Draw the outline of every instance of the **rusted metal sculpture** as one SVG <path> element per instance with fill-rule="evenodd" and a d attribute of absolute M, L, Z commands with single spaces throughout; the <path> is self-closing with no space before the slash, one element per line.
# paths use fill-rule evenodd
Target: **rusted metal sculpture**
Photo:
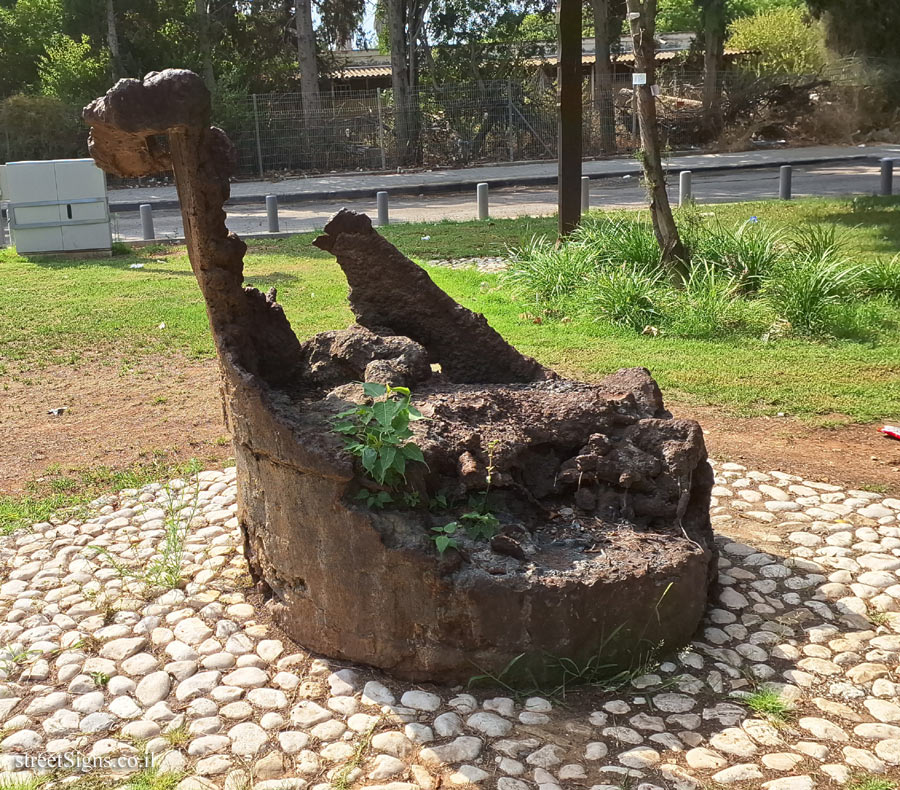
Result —
<path fill-rule="evenodd" d="M 222 131 L 209 127 L 210 99 L 202 80 L 191 72 L 172 70 L 120 83 L 85 109 L 93 157 L 109 172 L 133 176 L 174 169 L 191 263 L 203 293 L 221 367 L 225 403 L 238 465 L 238 512 L 251 572 L 279 624 L 301 644 L 319 653 L 381 667 L 407 678 L 457 682 L 483 670 L 497 672 L 522 653 L 518 667 L 545 674 L 553 668 L 548 654 L 628 667 L 661 644 L 673 649 L 689 640 L 703 613 L 716 565 L 708 512 L 712 478 L 699 425 L 670 417 L 647 370 L 623 370 L 594 385 L 566 380 L 510 347 L 480 316 L 457 304 L 372 227 L 367 217 L 342 210 L 314 243 L 335 255 L 350 284 L 350 303 L 359 324 L 298 341 L 274 295 L 242 286 L 243 243 L 226 229 L 223 202 L 228 198 L 234 151 Z M 361 380 L 411 387 L 413 404 L 428 418 L 415 424 L 413 439 L 425 458 L 407 475 L 407 497 L 382 510 L 369 509 L 357 495 L 379 489 L 354 461 L 333 429 L 335 414 L 365 400 Z M 458 534 L 458 546 L 439 556 L 432 532 L 466 509 L 467 496 L 488 500 L 498 531 L 488 542 Z"/>

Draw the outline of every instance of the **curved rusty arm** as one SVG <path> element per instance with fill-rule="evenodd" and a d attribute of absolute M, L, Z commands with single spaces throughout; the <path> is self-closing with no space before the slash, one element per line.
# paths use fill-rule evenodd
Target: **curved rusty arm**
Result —
<path fill-rule="evenodd" d="M 123 79 L 84 109 L 83 118 L 90 126 L 89 151 L 99 166 L 108 172 L 130 178 L 173 169 L 179 198 L 189 258 L 206 303 L 211 328 L 219 353 L 275 386 L 291 383 L 300 359 L 300 345 L 273 294 L 265 296 L 255 289 L 243 287 L 243 258 L 247 246 L 226 228 L 224 204 L 230 195 L 230 179 L 236 164 L 235 148 L 222 130 L 210 126 L 211 98 L 208 90 L 199 76 L 187 70 L 173 69 L 148 74 L 143 80 Z"/>

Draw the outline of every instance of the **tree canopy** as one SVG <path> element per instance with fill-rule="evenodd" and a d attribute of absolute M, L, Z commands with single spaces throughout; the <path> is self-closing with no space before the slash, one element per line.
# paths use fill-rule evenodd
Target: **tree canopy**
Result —
<path fill-rule="evenodd" d="M 169 66 L 187 67 L 211 76 L 218 95 L 294 91 L 299 90 L 298 47 L 293 0 L 0 0 L 0 100 L 16 93 L 53 96 L 73 106 L 92 98 L 117 75 L 137 76 Z M 418 0 L 425 11 L 424 24 L 416 30 L 414 65 L 431 81 L 469 81 L 499 74 L 494 67 L 481 74 L 476 67 L 492 52 L 526 52 L 527 48 L 509 49 L 508 43 L 555 39 L 555 2 L 548 0 Z M 840 54 L 895 57 L 894 31 L 900 27 L 900 0 L 862 0 L 853 4 L 838 0 L 724 0 L 725 23 L 731 26 L 733 42 L 746 42 L 777 33 L 778 15 L 793 12 L 792 21 L 806 4 L 827 28 L 829 45 Z M 389 50 L 388 36 L 378 37 L 363 29 L 366 5 L 377 5 L 382 23 L 392 3 L 406 0 L 312 0 L 319 69 L 324 70 L 333 60 L 329 53 L 352 42 L 379 40 Z M 657 32 L 703 31 L 703 0 L 659 0 L 656 22 Z M 593 35 L 592 0 L 584 0 L 584 36 Z M 620 17 L 612 14 L 611 40 L 620 27 Z M 759 21 L 752 32 L 747 24 L 733 25 L 751 17 Z"/>

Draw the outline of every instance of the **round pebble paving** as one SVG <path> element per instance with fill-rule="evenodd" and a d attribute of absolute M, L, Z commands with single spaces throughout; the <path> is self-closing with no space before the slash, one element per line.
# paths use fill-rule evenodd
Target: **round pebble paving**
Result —
<path fill-rule="evenodd" d="M 279 634 L 256 609 L 237 522 L 234 470 L 200 472 L 196 479 L 124 491 L 94 502 L 88 520 L 51 520 L 0 539 L 0 772 L 26 778 L 20 756 L 77 751 L 87 756 L 148 754 L 159 772 L 175 774 L 178 789 L 325 790 L 334 786 L 403 790 L 464 786 L 509 790 L 554 790 L 565 787 L 685 790 L 732 786 L 787 790 L 836 787 L 859 774 L 900 777 L 900 500 L 775 472 L 757 472 L 733 463 L 713 464 L 716 476 L 711 515 L 719 537 L 720 585 L 692 645 L 630 675 L 616 690 L 534 691 L 516 699 L 488 691 L 415 687 L 368 670 L 314 658 Z M 186 534 L 179 587 L 168 590 L 145 581 L 160 569 L 160 549 L 174 523 Z"/>

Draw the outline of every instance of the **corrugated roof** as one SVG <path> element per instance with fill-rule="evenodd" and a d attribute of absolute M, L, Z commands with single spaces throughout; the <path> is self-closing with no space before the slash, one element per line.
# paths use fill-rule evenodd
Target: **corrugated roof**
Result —
<path fill-rule="evenodd" d="M 391 66 L 368 66 L 347 66 L 341 69 L 332 71 L 328 73 L 329 77 L 334 79 L 367 78 L 391 76 Z"/>
<path fill-rule="evenodd" d="M 328 77 L 335 79 L 370 78 L 382 78 L 391 76 L 391 65 L 371 65 L 348 66 L 328 72 Z M 532 58 L 525 62 L 529 65 L 535 66 L 556 64 L 558 60 L 554 54 L 540 58 Z M 656 62 L 668 62 L 676 59 L 684 51 L 658 51 L 655 58 Z M 726 49 L 723 55 L 727 58 L 756 54 L 753 50 Z M 615 62 L 625 64 L 633 64 L 635 59 L 633 52 L 619 55 L 614 58 Z M 591 54 L 583 54 L 582 59 L 583 66 L 595 63 L 595 56 Z"/>

